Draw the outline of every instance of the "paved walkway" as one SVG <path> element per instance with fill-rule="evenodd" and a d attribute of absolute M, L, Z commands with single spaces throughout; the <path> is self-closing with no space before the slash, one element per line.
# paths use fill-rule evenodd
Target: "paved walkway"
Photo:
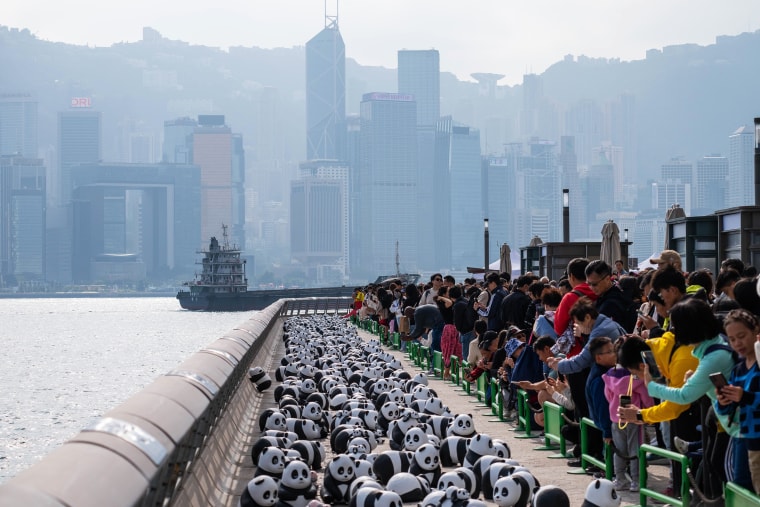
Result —
<path fill-rule="evenodd" d="M 478 402 L 476 397 L 467 395 L 465 391 L 451 382 L 445 382 L 440 379 L 432 378 L 429 384 L 453 413 L 468 413 L 473 415 L 477 431 L 507 441 L 513 458 L 529 469 L 538 479 L 541 485 L 553 484 L 567 492 L 573 506 L 580 505 L 583 500 L 586 488 L 593 478 L 588 475 L 568 474 L 569 468 L 565 459 L 552 459 L 547 457 L 557 451 L 538 451 L 533 449 L 544 444 L 544 438 L 515 438 L 525 432 L 514 432 L 515 424 L 499 421 L 483 403 Z M 651 480 L 650 484 L 657 484 L 657 489 L 663 490 L 668 480 L 668 467 L 664 465 L 650 465 L 648 469 Z M 407 354 L 391 350 L 395 357 L 401 360 L 408 372 L 421 371 L 408 358 Z M 627 492 L 621 492 L 622 505 L 639 505 L 639 494 Z M 360 333 L 365 340 L 377 337 L 360 329 Z"/>

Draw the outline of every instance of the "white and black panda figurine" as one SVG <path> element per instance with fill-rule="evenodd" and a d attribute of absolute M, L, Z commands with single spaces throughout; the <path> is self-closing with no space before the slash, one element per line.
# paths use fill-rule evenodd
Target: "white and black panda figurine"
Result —
<path fill-rule="evenodd" d="M 258 392 L 262 392 L 270 388 L 272 384 L 272 380 L 269 374 L 261 367 L 254 367 L 249 369 L 248 376 L 249 374 L 249 380 L 253 383 L 255 387 Z"/>
<path fill-rule="evenodd" d="M 430 491 L 430 485 L 424 477 L 419 477 L 407 472 L 394 475 L 388 482 L 385 489 L 397 493 L 405 503 L 410 502 L 420 502 Z"/>
<path fill-rule="evenodd" d="M 438 450 L 433 444 L 424 444 L 415 451 L 413 459 L 408 472 L 416 476 L 421 476 L 425 478 L 429 484 L 437 484 L 441 474 L 441 465 Z"/>
<path fill-rule="evenodd" d="M 309 502 L 317 497 L 317 488 L 313 481 L 309 467 L 303 462 L 299 460 L 294 460 L 289 462 L 283 471 L 278 490 L 278 498 L 277 507 L 306 507 Z"/>
<path fill-rule="evenodd" d="M 323 445 L 320 441 L 304 440 L 297 440 L 288 448 L 299 453 L 301 459 L 309 465 L 312 470 L 322 470 L 322 464 L 325 458 L 325 450 Z"/>
<path fill-rule="evenodd" d="M 486 434 L 482 433 L 476 435 L 470 439 L 468 449 L 463 464 L 464 467 L 472 468 L 477 460 L 483 456 L 492 455 L 496 455 L 496 451 L 494 448 L 492 438 Z"/>
<path fill-rule="evenodd" d="M 238 507 L 269 507 L 273 506 L 277 503 L 278 493 L 278 485 L 276 480 L 269 476 L 263 475 L 254 478 L 248 483 L 239 500 Z"/>
<path fill-rule="evenodd" d="M 455 469 L 444 473 L 440 477 L 438 482 L 437 489 L 444 490 L 451 486 L 455 486 L 458 488 L 467 490 L 470 494 L 470 498 L 476 498 L 480 496 L 479 482 L 472 470 L 463 467 L 459 467 Z"/>
<path fill-rule="evenodd" d="M 490 465 L 483 476 L 481 481 L 481 485 L 484 499 L 489 500 L 494 499 L 494 495 L 495 485 L 501 478 L 510 476 L 514 472 L 515 467 L 509 464 L 502 462 L 495 462 Z"/>
<path fill-rule="evenodd" d="M 413 427 L 409 429 L 404 437 L 403 446 L 403 450 L 413 452 L 422 445 L 429 442 L 428 435 L 422 428 L 418 427 Z"/>
<path fill-rule="evenodd" d="M 502 458 L 507 459 L 511 458 L 511 450 L 505 440 L 497 439 L 493 439 L 493 443 L 496 456 Z"/>
<path fill-rule="evenodd" d="M 351 499 L 349 503 L 349 507 L 403 507 L 403 502 L 398 494 L 390 491 L 380 490 L 370 487 L 361 487 Z"/>
<path fill-rule="evenodd" d="M 286 423 L 286 416 L 282 413 L 273 409 L 266 409 L 261 414 L 259 418 L 259 431 L 270 430 L 285 431 L 287 430 Z"/>
<path fill-rule="evenodd" d="M 276 479 L 280 479 L 284 470 L 286 460 L 284 452 L 280 449 L 275 447 L 265 447 L 259 454 L 257 464 L 257 468 L 254 477 L 265 475 L 272 477 Z"/>
<path fill-rule="evenodd" d="M 381 484 L 387 484 L 388 480 L 395 474 L 403 472 L 408 472 L 413 458 L 413 453 L 405 451 L 397 451 L 392 450 L 386 451 L 379 454 L 373 463 L 372 468 L 375 476 Z"/>
<path fill-rule="evenodd" d="M 493 502 L 500 507 L 528 507 L 532 494 L 530 488 L 525 479 L 518 477 L 507 476 L 498 479 L 494 485 L 493 492 Z"/>
<path fill-rule="evenodd" d="M 456 436 L 451 435 L 442 440 L 440 448 L 440 457 L 442 466 L 447 467 L 458 466 L 462 464 L 468 451 L 469 443 L 469 439 L 464 437 Z"/>
<path fill-rule="evenodd" d="M 588 486 L 585 494 L 584 501 L 580 507 L 618 507 L 621 503 L 621 498 L 615 490 L 612 482 L 606 479 L 594 479 Z"/>
<path fill-rule="evenodd" d="M 447 429 L 447 436 L 455 435 L 470 438 L 476 436 L 476 431 L 473 419 L 471 414 L 458 414 L 453 420 Z"/>
<path fill-rule="evenodd" d="M 551 485 L 547 485 L 538 489 L 534 495 L 531 503 L 531 507 L 570 507 L 570 501 L 566 492 L 557 486 Z"/>
<path fill-rule="evenodd" d="M 354 460 L 344 454 L 336 456 L 328 463 L 324 474 L 323 483 L 320 495 L 323 500 L 330 504 L 345 504 L 349 502 L 350 498 L 349 492 L 350 486 L 355 478 L 355 465 Z"/>

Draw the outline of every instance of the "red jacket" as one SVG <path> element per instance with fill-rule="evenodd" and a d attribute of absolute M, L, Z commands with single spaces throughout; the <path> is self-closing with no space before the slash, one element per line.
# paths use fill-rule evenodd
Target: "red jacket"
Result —
<path fill-rule="evenodd" d="M 572 320 L 569 315 L 570 308 L 581 298 L 577 293 L 578 292 L 587 297 L 593 301 L 597 300 L 597 295 L 593 292 L 585 281 L 572 288 L 574 289 L 564 295 L 559 306 L 556 311 L 554 317 L 554 329 L 558 336 L 562 335 L 566 330 L 571 323 L 572 325 Z"/>

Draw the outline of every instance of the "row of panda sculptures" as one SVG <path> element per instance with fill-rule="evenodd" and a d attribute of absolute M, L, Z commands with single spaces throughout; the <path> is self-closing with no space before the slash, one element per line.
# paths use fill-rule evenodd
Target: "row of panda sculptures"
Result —
<path fill-rule="evenodd" d="M 286 319 L 282 334 L 287 352 L 274 372 L 277 383 L 274 394 L 277 407 L 261 411 L 258 422 L 261 435 L 250 450 L 256 473 L 241 495 L 239 507 L 319 507 L 325 505 L 347 505 L 351 507 L 400 507 L 405 504 L 426 507 L 477 507 L 492 504 L 507 507 L 570 507 L 568 495 L 556 486 L 540 486 L 535 476 L 513 459 L 507 442 L 476 431 L 473 419 L 469 414 L 451 414 L 423 374 L 411 374 L 375 340 L 363 341 L 354 327 L 341 318 L 321 315 Z M 582 507 L 617 507 L 621 501 L 609 480 L 595 479 L 589 484 Z M 262 367 L 253 367 L 248 374 L 259 393 L 272 387 L 271 377 Z M 328 442 L 333 455 L 327 462 L 324 442 Z M 386 441 L 390 449 L 378 453 L 378 446 Z"/>

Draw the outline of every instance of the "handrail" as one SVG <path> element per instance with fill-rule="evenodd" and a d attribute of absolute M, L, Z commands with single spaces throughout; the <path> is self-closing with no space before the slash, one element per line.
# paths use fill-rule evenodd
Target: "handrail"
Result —
<path fill-rule="evenodd" d="M 640 497 L 640 506 L 647 507 L 647 498 L 650 497 L 656 501 L 670 504 L 679 507 L 689 507 L 691 495 L 689 484 L 688 471 L 691 460 L 687 456 L 671 451 L 646 444 L 642 444 L 638 450 L 640 487 L 639 493 Z M 681 465 L 681 499 L 676 497 L 663 494 L 647 487 L 647 454 L 650 454 L 662 457 L 672 461 L 678 461 Z"/>
<path fill-rule="evenodd" d="M 37 463 L 0 486 L 0 504 L 32 506 L 100 506 L 233 505 L 243 486 L 231 483 L 229 474 L 214 474 L 214 468 L 230 471 L 243 463 L 244 447 L 233 442 L 252 438 L 257 396 L 246 376 L 252 363 L 269 364 L 282 329 L 274 326 L 282 316 L 328 313 L 339 314 L 348 312 L 350 298 L 320 298 L 282 299 L 255 314 L 252 318 L 194 354 L 178 366 L 114 409 Z"/>

